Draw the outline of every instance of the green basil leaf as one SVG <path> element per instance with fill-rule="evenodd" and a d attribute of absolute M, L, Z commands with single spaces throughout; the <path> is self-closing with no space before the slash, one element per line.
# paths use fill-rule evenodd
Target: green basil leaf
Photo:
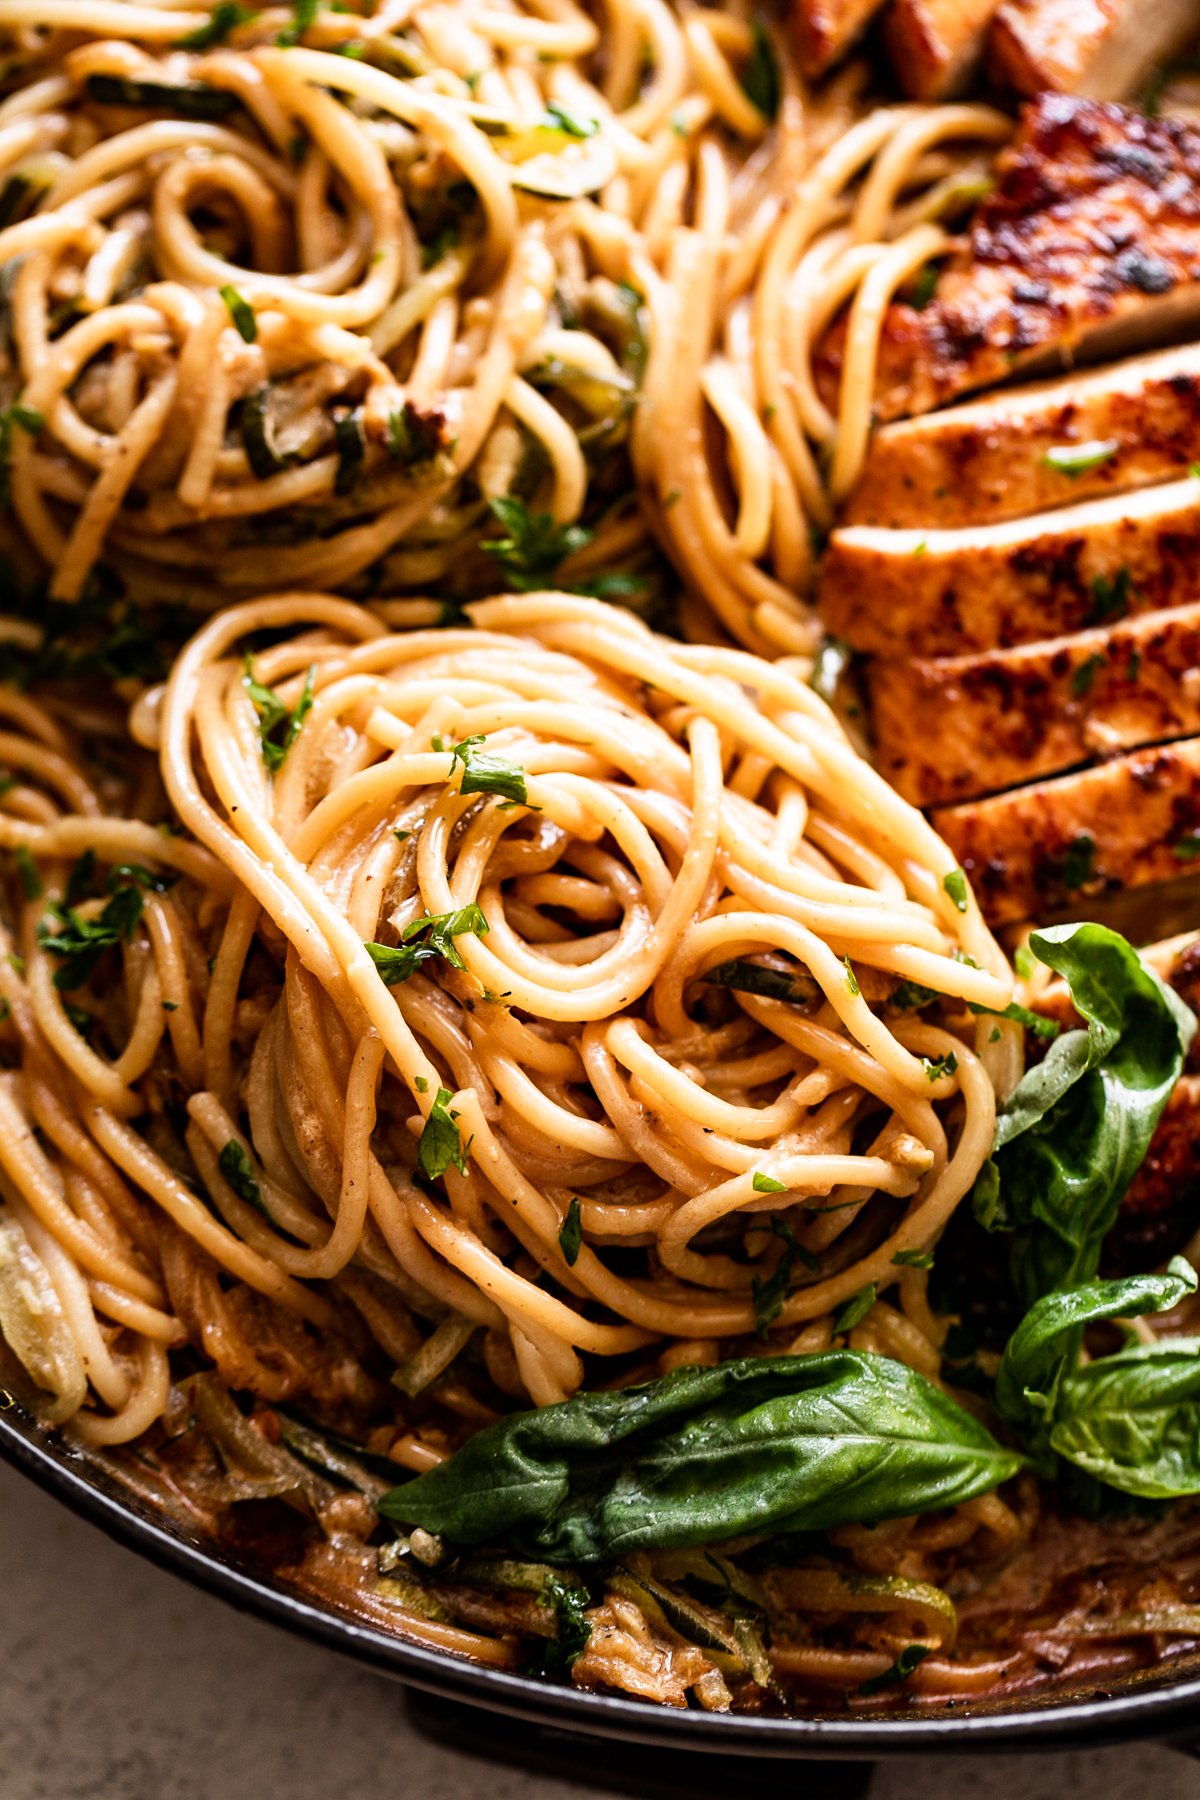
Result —
<path fill-rule="evenodd" d="M 1144 1157 L 1197 1025 L 1193 1015 L 1141 960 L 1122 936 L 1098 924 L 1067 924 L 1033 934 L 1029 944 L 1040 960 L 1065 978 L 1086 1028 L 1061 1034 L 1041 1063 L 1029 1070 L 998 1114 L 993 1153 L 975 1184 L 975 1213 L 986 1228 L 1013 1230 L 1013 1273 L 1026 1307 L 1042 1295 L 1089 1280 L 1096 1273 L 1102 1241 L 1113 1222 L 1122 1197 Z"/>
<path fill-rule="evenodd" d="M 1125 1493 L 1151 1499 L 1167 1499 L 1200 1493 L 1200 1339 L 1188 1338 L 1138 1346 L 1086 1364 L 1062 1380 L 1049 1441 L 1053 1451 L 1098 1480 Z"/>
<path fill-rule="evenodd" d="M 1172 1308 L 1197 1287 L 1196 1273 L 1182 1258 L 1174 1258 L 1167 1273 L 1093 1282 L 1044 1296 L 1031 1307 L 1007 1343 L 996 1378 L 996 1402 L 1002 1414 L 1016 1423 L 1050 1413 L 1055 1406 L 1058 1388 L 1069 1363 L 1076 1359 L 1081 1329 L 1089 1323 L 1160 1312 Z"/>
<path fill-rule="evenodd" d="M 749 1358 L 706 1368 L 679 1369 L 646 1386 L 606 1392 L 584 1392 L 563 1403 L 508 1416 L 481 1430 L 446 1462 L 393 1491 L 378 1503 L 382 1514 L 467 1546 L 502 1539 L 517 1552 L 560 1564 L 588 1564 L 641 1550 L 708 1544 L 743 1533 L 819 1530 L 949 1507 L 989 1490 L 1018 1471 L 1024 1459 L 999 1445 L 978 1421 L 914 1370 L 882 1357 L 842 1349 L 801 1357 Z"/>

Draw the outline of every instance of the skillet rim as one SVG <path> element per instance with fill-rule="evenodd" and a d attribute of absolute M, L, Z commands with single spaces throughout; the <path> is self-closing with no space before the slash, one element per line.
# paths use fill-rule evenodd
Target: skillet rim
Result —
<path fill-rule="evenodd" d="M 1168 1673 L 1122 1692 L 1092 1692 L 1001 1712 L 962 1710 L 949 1717 L 919 1714 L 865 1719 L 778 1719 L 666 1709 L 633 1699 L 595 1694 L 467 1662 L 384 1633 L 314 1602 L 286 1584 L 225 1557 L 211 1546 L 176 1531 L 96 1479 L 83 1454 L 25 1424 L 15 1407 L 0 1417 L 0 1458 L 74 1513 L 135 1553 L 239 1609 L 420 1690 L 555 1730 L 732 1756 L 834 1760 L 869 1760 L 986 1749 L 1016 1752 L 1100 1746 L 1124 1741 L 1200 1739 L 1200 1671 L 1173 1677 Z"/>

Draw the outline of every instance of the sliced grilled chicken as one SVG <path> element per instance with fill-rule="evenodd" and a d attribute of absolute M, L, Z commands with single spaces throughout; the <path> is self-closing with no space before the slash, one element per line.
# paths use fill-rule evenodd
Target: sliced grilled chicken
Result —
<path fill-rule="evenodd" d="M 1128 359 L 1088 373 L 995 392 L 986 398 L 886 426 L 874 434 L 863 474 L 842 515 L 842 522 L 906 528 L 952 528 L 996 522 L 1099 495 L 1170 480 L 1200 456 L 1200 344 Z"/>
<path fill-rule="evenodd" d="M 922 310 L 901 302 L 888 309 L 880 342 L 874 411 L 882 422 L 923 413 L 956 397 L 1022 373 L 1047 373 L 1084 352 L 1090 360 L 1184 337 L 1200 318 L 1200 131 L 1178 121 L 1146 118 L 1124 107 L 1046 94 L 1025 108 L 1017 138 L 998 160 L 998 187 L 975 214 L 967 242 L 944 268 L 934 296 Z M 817 378 L 827 396 L 837 391 L 845 322 L 833 327 L 818 355 Z"/>
<path fill-rule="evenodd" d="M 1200 875 L 1200 737 L 1134 751 L 1090 768 L 977 801 L 934 811 L 932 821 L 970 878 L 986 917 L 995 925 L 1046 917 L 1063 909 L 1077 910 L 1093 898 L 1170 879 L 1192 868 Z"/>
<path fill-rule="evenodd" d="M 963 92 L 979 68 L 998 0 L 892 0 L 884 19 L 885 42 L 896 74 L 905 92 L 915 99 L 929 102 L 953 97 Z"/>
<path fill-rule="evenodd" d="M 868 674 L 876 766 L 905 797 L 920 806 L 945 804 L 976 797 L 1074 767 L 1098 756 L 1200 731 L 1200 604 L 1044 642 L 950 659 L 877 659 Z"/>
<path fill-rule="evenodd" d="M 798 56 L 803 73 L 810 78 L 819 77 L 844 56 L 858 39 L 882 4 L 882 0 L 796 0 L 795 23 Z"/>
<path fill-rule="evenodd" d="M 852 525 L 833 532 L 820 572 L 820 600 L 827 629 L 860 651 L 885 655 L 955 655 L 1062 636 L 1087 627 L 1200 599 L 1200 479 L 1188 476 L 1182 481 L 976 529 L 925 532 Z"/>
<path fill-rule="evenodd" d="M 1152 70 L 1200 30 L 1200 9 L 1193 0 L 1004 0 L 997 13 L 990 40 L 989 72 L 1002 83 L 1030 96 L 1049 90 L 1110 100 L 1134 97 Z"/>

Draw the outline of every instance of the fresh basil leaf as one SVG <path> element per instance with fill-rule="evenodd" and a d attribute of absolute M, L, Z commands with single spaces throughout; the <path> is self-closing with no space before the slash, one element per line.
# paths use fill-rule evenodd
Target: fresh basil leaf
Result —
<path fill-rule="evenodd" d="M 453 1097 L 449 1090 L 440 1086 L 418 1142 L 418 1166 L 429 1179 L 441 1178 L 452 1165 L 464 1175 L 471 1142 L 463 1146 L 456 1121 L 458 1115 L 449 1111 L 449 1104 Z"/>
<path fill-rule="evenodd" d="M 1043 1420 L 1054 1411 L 1060 1383 L 1076 1358 L 1082 1328 L 1088 1324 L 1120 1317 L 1134 1317 L 1171 1309 L 1198 1286 L 1196 1274 L 1182 1258 L 1174 1258 L 1167 1273 L 1088 1283 L 1071 1289 L 1045 1295 L 1030 1308 L 1008 1342 L 997 1373 L 995 1402 L 1003 1415 L 1015 1423 Z"/>
<path fill-rule="evenodd" d="M 568 1267 L 573 1267 L 577 1262 L 583 1239 L 583 1231 L 579 1198 L 573 1196 L 569 1204 L 567 1215 L 558 1234 L 558 1241 Z"/>
<path fill-rule="evenodd" d="M 1097 1480 L 1124 1493 L 1150 1499 L 1167 1499 L 1200 1493 L 1200 1339 L 1187 1338 L 1137 1346 L 1084 1365 L 1062 1379 L 1048 1442 L 1056 1453 Z"/>
<path fill-rule="evenodd" d="M 1091 1279 L 1098 1265 L 1100 1246 L 1115 1217 L 1121 1199 L 1145 1155 L 1197 1024 L 1192 1014 L 1140 959 L 1122 936 L 1097 924 L 1068 924 L 1033 934 L 1029 944 L 1040 960 L 1067 979 L 1073 1003 L 1087 1027 L 1058 1036 L 1042 1062 L 1029 1070 L 999 1111 L 993 1152 L 974 1185 L 975 1214 L 986 1228 L 1013 1230 L 1013 1276 L 1026 1307 L 1043 1295 Z"/>
<path fill-rule="evenodd" d="M 978 1421 L 914 1370 L 883 1357 L 838 1349 L 805 1357 L 759 1357 L 676 1371 L 644 1387 L 583 1393 L 563 1403 L 505 1417 L 477 1433 L 449 1460 L 383 1497 L 378 1508 L 386 1516 L 466 1545 L 503 1540 L 517 1551 L 560 1564 L 588 1564 L 641 1550 L 708 1544 L 745 1533 L 821 1530 L 849 1522 L 864 1523 L 949 1507 L 993 1488 L 1023 1466 L 1021 1456 L 1000 1446 Z"/>

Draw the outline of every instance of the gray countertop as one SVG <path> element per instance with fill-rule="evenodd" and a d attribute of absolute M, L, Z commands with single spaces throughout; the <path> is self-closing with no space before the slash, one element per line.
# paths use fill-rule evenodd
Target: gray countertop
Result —
<path fill-rule="evenodd" d="M 228 1608 L 116 1546 L 9 1470 L 0 1472 L 0 1800 L 375 1800 L 553 1800 L 614 1794 L 603 1782 L 603 1745 L 575 1785 L 507 1769 L 429 1742 L 413 1730 L 396 1686 Z M 959 1758 L 896 1765 L 876 1771 L 869 1800 L 1057 1800 L 1063 1795 L 1103 1800 L 1200 1800 L 1200 1766 L 1164 1748 L 1136 1747 L 1053 1758 Z"/>

